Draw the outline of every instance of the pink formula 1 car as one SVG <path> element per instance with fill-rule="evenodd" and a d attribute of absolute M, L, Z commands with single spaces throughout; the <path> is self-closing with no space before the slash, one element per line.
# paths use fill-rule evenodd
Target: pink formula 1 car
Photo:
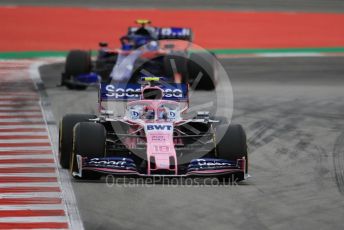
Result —
<path fill-rule="evenodd" d="M 221 124 L 207 112 L 199 112 L 193 117 L 187 119 L 185 115 L 188 108 L 188 85 L 173 83 L 169 84 L 162 82 L 160 78 L 152 77 L 146 78 L 138 84 L 101 84 L 99 92 L 100 115 L 70 114 L 64 116 L 60 124 L 59 161 L 62 168 L 70 168 L 72 175 L 76 178 L 96 179 L 107 173 L 116 176 L 145 177 L 215 177 L 229 179 L 244 180 L 247 176 L 247 154 L 246 135 L 241 125 L 230 124 L 225 125 Z M 109 104 L 119 101 L 125 102 L 124 116 L 115 116 L 109 109 Z M 104 104 L 108 105 L 107 110 L 103 110 Z"/>

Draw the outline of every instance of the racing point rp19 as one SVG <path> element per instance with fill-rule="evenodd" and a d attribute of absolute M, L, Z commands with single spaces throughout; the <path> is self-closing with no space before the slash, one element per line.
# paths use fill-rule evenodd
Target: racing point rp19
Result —
<path fill-rule="evenodd" d="M 217 85 L 216 56 L 210 53 L 192 50 L 192 44 L 193 34 L 191 28 L 169 27 L 152 27 L 149 20 L 137 20 L 138 27 L 129 27 L 127 34 L 120 38 L 121 48 L 117 49 L 110 49 L 107 43 L 101 41 L 96 60 L 94 64 L 92 62 L 90 51 L 77 50 L 73 50 L 69 52 L 66 59 L 64 72 L 62 73 L 61 84 L 70 89 L 75 89 L 82 90 L 101 81 L 106 82 L 114 81 L 119 82 L 127 81 L 136 82 L 144 74 L 143 70 L 150 75 L 168 77 L 171 82 L 190 84 L 193 89 L 198 90 L 213 90 Z M 198 79 L 199 73 L 202 73 L 202 77 Z"/>
<path fill-rule="evenodd" d="M 117 83 L 101 83 L 99 90 L 100 115 L 78 114 L 68 114 L 64 116 L 60 124 L 59 149 L 59 163 L 64 168 L 69 168 L 73 177 L 80 179 L 98 179 L 105 174 L 111 174 L 115 176 L 138 177 L 213 177 L 239 181 L 247 178 L 248 167 L 246 136 L 242 126 L 235 124 L 225 125 L 220 123 L 207 112 L 197 112 L 197 115 L 189 119 L 183 118 L 189 106 L 188 91 L 188 85 L 181 83 L 172 83 L 166 84 L 160 77 L 146 77 L 137 83 L 129 84 Z M 120 116 L 114 116 L 112 111 L 104 109 L 103 104 L 119 102 L 126 102 L 124 114 Z"/>

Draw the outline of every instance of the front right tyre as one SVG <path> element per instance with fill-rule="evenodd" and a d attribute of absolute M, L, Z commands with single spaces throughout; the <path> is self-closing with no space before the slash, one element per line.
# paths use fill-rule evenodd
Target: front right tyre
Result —
<path fill-rule="evenodd" d="M 246 174 L 248 169 L 248 158 L 247 143 L 246 134 L 243 128 L 240 124 L 230 124 L 229 126 L 225 125 L 221 125 L 216 128 L 216 138 L 221 138 L 218 142 L 216 146 L 216 153 L 218 158 L 232 161 L 236 161 L 237 159 L 241 159 L 244 157 L 246 160 Z"/>

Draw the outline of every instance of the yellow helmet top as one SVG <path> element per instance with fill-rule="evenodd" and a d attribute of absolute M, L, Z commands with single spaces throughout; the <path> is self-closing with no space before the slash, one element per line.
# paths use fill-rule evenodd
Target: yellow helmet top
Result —
<path fill-rule="evenodd" d="M 138 19 L 137 18 L 136 23 L 142 25 L 146 25 L 151 23 L 151 21 L 147 19 Z"/>
<path fill-rule="evenodd" d="M 147 82 L 154 81 L 160 81 L 160 79 L 161 78 L 152 76 L 150 77 L 143 77 L 142 80 Z"/>

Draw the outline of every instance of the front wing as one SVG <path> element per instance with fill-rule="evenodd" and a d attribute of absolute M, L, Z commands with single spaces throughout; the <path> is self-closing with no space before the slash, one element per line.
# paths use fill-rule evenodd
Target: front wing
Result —
<path fill-rule="evenodd" d="M 113 157 L 97 158 L 88 158 L 77 155 L 78 172 L 73 172 L 73 177 L 82 178 L 83 176 L 83 172 L 93 172 L 106 174 L 110 174 L 114 176 L 123 177 L 213 177 L 232 178 L 234 176 L 240 180 L 243 180 L 249 177 L 246 171 L 246 160 L 245 158 L 234 161 L 230 161 L 222 159 L 206 158 L 195 159 L 190 162 L 185 173 L 179 174 L 157 173 L 159 174 L 144 173 L 140 173 L 136 165 L 132 159 L 128 158 Z"/>

